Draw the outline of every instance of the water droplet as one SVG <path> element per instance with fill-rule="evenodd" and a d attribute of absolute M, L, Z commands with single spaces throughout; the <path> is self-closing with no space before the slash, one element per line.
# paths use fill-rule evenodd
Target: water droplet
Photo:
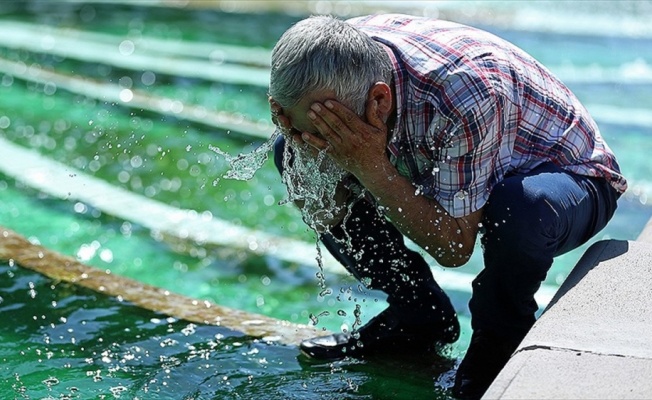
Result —
<path fill-rule="evenodd" d="M 159 343 L 160 347 L 166 347 L 173 346 L 177 344 L 179 342 L 171 338 L 166 338 Z"/>
<path fill-rule="evenodd" d="M 124 40 L 119 44 L 118 49 L 121 54 L 126 56 L 130 55 L 134 52 L 135 48 L 135 45 L 133 41 L 129 40 Z"/>
<path fill-rule="evenodd" d="M 122 393 L 127 391 L 128 389 L 127 387 L 123 386 L 116 386 L 110 388 L 111 393 L 117 398 L 119 398 L 121 394 Z"/>
<path fill-rule="evenodd" d="M 196 325 L 192 324 L 189 324 L 181 330 L 181 332 L 184 336 L 188 336 L 194 334 L 195 332 Z"/>
<path fill-rule="evenodd" d="M 361 314 L 361 308 L 360 304 L 356 304 L 353 313 L 355 320 L 352 326 L 352 329 L 356 330 L 355 329 L 362 324 L 362 322 L 360 318 Z M 353 333 L 354 337 L 357 333 L 359 339 L 359 335 L 358 331 Z"/>
<path fill-rule="evenodd" d="M 119 94 L 119 97 L 122 102 L 130 102 L 133 98 L 133 92 L 129 89 L 122 89 Z"/>
<path fill-rule="evenodd" d="M 49 387 L 56 385 L 60 383 L 58 379 L 54 377 L 50 377 L 42 381 L 42 383 Z"/>

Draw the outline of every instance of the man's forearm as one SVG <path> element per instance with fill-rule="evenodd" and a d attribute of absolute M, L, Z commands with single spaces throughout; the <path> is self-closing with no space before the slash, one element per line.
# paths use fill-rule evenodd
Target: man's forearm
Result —
<path fill-rule="evenodd" d="M 481 210 L 464 218 L 453 218 L 434 200 L 418 194 L 410 181 L 399 174 L 395 167 L 388 161 L 376 167 L 372 172 L 358 178 L 362 184 L 376 199 L 379 204 L 385 208 L 385 213 L 399 229 L 406 236 L 423 248 L 441 264 L 448 267 L 457 267 L 467 262 L 472 253 L 481 215 Z"/>

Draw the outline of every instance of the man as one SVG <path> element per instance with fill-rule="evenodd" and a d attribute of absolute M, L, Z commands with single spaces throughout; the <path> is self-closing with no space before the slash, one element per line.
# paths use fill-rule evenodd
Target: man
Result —
<path fill-rule="evenodd" d="M 408 237 L 446 267 L 459 267 L 468 260 L 480 233 L 484 255 L 484 269 L 474 281 L 470 305 L 473 333 L 469 348 L 457 372 L 452 394 L 461 398 L 480 398 L 535 321 L 537 306 L 534 296 L 556 256 L 580 246 L 604 227 L 616 209 L 616 200 L 627 187 L 615 158 L 589 114 L 572 93 L 542 65 L 517 47 L 488 33 L 451 22 L 400 15 L 376 15 L 341 21 L 327 16 L 311 17 L 296 24 L 281 37 L 273 52 L 270 91 L 271 116 L 284 135 L 276 144 L 276 162 L 288 184 L 302 169 L 292 167 L 299 154 L 318 158 L 344 171 L 333 196 L 341 206 L 326 212 L 316 225 L 325 246 L 358 280 L 388 294 L 388 308 L 353 333 L 341 333 L 303 341 L 301 351 L 314 358 L 331 359 L 390 351 L 416 351 L 457 341 L 459 326 L 449 300 L 436 283 L 424 258 L 404 245 L 403 236 Z M 308 216 L 320 211 L 295 198 Z"/>

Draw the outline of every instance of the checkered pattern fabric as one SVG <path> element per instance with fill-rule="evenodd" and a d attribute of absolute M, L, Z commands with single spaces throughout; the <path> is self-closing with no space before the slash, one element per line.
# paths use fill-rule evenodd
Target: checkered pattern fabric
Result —
<path fill-rule="evenodd" d="M 411 179 L 419 192 L 436 200 L 454 217 L 461 217 L 481 208 L 486 202 L 493 187 L 509 174 L 528 171 L 545 162 L 551 162 L 576 174 L 606 178 L 619 192 L 624 192 L 627 185 L 614 155 L 601 136 L 597 125 L 575 95 L 545 67 L 528 54 L 508 42 L 481 30 L 446 21 L 400 15 L 377 15 L 355 18 L 348 21 L 385 47 L 395 67 L 394 82 L 396 93 L 397 117 L 388 148 L 391 160 L 401 174 Z"/>

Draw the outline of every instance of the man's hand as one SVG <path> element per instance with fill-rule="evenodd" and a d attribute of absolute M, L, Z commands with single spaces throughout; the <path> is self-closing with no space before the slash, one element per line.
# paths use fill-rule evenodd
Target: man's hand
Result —
<path fill-rule="evenodd" d="M 378 103 L 374 100 L 367 104 L 365 121 L 339 102 L 332 100 L 327 100 L 323 103 L 313 103 L 307 115 L 323 138 L 307 133 L 301 135 L 303 141 L 317 149 L 326 151 L 329 157 L 341 167 L 355 175 L 359 180 L 364 181 L 379 173 L 383 173 L 382 167 L 387 163 L 386 151 L 388 130 L 386 124 L 380 117 L 378 111 Z"/>

